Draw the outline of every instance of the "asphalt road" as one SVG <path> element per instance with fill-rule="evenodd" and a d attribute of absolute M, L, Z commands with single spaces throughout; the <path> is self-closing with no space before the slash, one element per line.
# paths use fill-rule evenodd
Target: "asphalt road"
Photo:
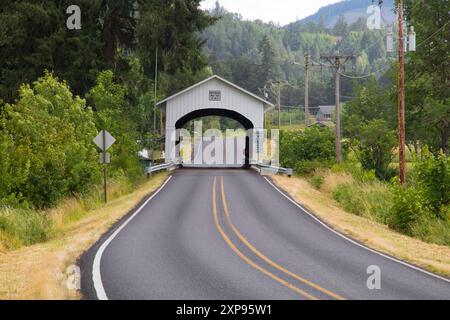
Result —
<path fill-rule="evenodd" d="M 123 220 L 86 253 L 82 259 L 83 277 L 82 284 L 86 298 L 131 299 L 417 299 L 450 299 L 450 282 L 379 254 L 337 234 L 315 219 L 277 190 L 265 179 L 252 171 L 234 169 L 218 170 L 181 169 L 174 172 L 169 182 L 133 215 Z M 380 289 L 368 289 L 367 282 L 370 268 L 380 269 Z"/>

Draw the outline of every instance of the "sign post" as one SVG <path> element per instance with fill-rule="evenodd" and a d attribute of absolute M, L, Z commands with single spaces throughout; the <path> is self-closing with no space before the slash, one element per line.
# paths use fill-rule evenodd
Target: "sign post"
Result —
<path fill-rule="evenodd" d="M 110 154 L 105 150 L 109 149 L 112 145 L 116 141 L 114 137 L 111 136 L 108 131 L 104 130 L 103 130 L 94 138 L 93 142 L 104 152 L 101 152 L 99 158 L 99 162 L 104 165 L 103 169 L 104 177 L 104 200 L 106 204 L 107 202 L 107 164 L 110 163 Z"/>

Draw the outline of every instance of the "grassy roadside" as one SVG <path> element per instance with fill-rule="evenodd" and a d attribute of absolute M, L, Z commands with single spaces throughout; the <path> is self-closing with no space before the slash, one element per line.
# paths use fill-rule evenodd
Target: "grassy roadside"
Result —
<path fill-rule="evenodd" d="M 400 234 L 390 229 L 385 225 L 376 222 L 366 217 L 358 216 L 347 212 L 340 208 L 338 204 L 334 201 L 330 193 L 317 190 L 305 179 L 297 177 L 290 178 L 282 176 L 274 176 L 273 179 L 276 184 L 291 195 L 296 201 L 300 203 L 317 216 L 335 229 L 365 244 L 370 247 L 396 257 L 403 260 L 448 277 L 450 276 L 450 247 L 436 244 L 427 243 L 417 239 Z"/>
<path fill-rule="evenodd" d="M 68 210 L 71 206 L 77 208 L 77 204 L 70 200 L 65 202 L 51 212 L 52 219 L 56 225 L 54 235 L 49 241 L 21 248 L 16 250 L 0 252 L 0 299 L 80 299 L 79 293 L 66 287 L 66 276 L 65 271 L 68 266 L 75 263 L 77 257 L 92 245 L 117 221 L 121 218 L 146 196 L 158 188 L 167 177 L 167 173 L 159 173 L 133 191 L 125 195 L 120 195 L 107 204 L 80 214 L 78 210 Z M 70 211 L 69 215 L 61 214 Z"/>

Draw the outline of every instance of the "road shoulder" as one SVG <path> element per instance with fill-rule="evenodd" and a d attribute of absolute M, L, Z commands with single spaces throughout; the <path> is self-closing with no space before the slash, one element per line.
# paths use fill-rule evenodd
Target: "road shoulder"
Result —
<path fill-rule="evenodd" d="M 309 211 L 332 228 L 342 233 L 371 248 L 430 271 L 446 277 L 450 277 L 450 247 L 427 243 L 417 239 L 400 234 L 390 229 L 386 226 L 366 218 L 357 216 L 349 213 L 340 208 L 330 196 L 311 187 L 308 181 L 304 179 L 296 177 L 289 178 L 284 176 L 274 176 L 272 180 L 276 185 Z"/>
<path fill-rule="evenodd" d="M 66 269 L 70 266 L 80 265 L 79 257 L 96 243 L 106 234 L 127 217 L 160 186 L 161 186 L 167 177 L 166 172 L 155 176 L 150 180 L 137 188 L 134 192 L 118 198 L 99 208 L 94 210 L 79 220 L 69 225 L 56 237 L 52 240 L 5 253 L 0 253 L 0 299 L 82 299 L 81 291 L 69 289 L 66 283 L 75 284 L 70 279 L 74 269 Z M 85 270 L 81 267 L 82 277 Z"/>

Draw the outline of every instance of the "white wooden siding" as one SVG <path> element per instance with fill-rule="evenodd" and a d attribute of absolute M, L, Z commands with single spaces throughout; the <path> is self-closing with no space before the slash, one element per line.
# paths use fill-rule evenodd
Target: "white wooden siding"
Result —
<path fill-rule="evenodd" d="M 166 127 L 173 127 L 178 120 L 189 113 L 197 110 L 213 108 L 231 110 L 241 114 L 252 122 L 255 128 L 263 128 L 264 122 L 264 103 L 254 98 L 215 78 L 182 94 L 177 96 L 166 102 Z M 221 91 L 221 101 L 209 101 L 209 91 Z"/>
<path fill-rule="evenodd" d="M 175 126 L 177 121 L 181 118 L 194 111 L 205 110 L 205 116 L 209 115 L 206 109 L 219 109 L 230 110 L 238 113 L 249 120 L 253 125 L 254 130 L 259 130 L 264 128 L 264 112 L 274 105 L 217 76 L 213 76 L 158 103 L 158 105 L 164 109 L 166 114 L 165 129 L 166 134 L 165 155 L 166 161 L 175 160 L 178 156 L 175 147 Z M 250 143 L 249 150 L 251 160 L 255 155 L 255 150 L 262 150 L 262 140 L 258 140 L 254 139 L 255 136 L 251 130 L 250 134 Z M 221 91 L 221 97 L 220 101 L 210 101 L 210 91 Z M 255 143 L 260 144 L 256 147 Z"/>

